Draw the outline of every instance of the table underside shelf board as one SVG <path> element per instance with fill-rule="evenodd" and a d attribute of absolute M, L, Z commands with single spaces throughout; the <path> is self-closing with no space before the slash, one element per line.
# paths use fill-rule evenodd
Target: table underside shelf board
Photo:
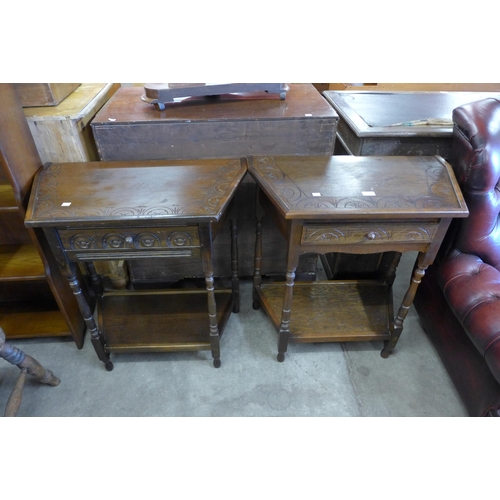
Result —
<path fill-rule="evenodd" d="M 393 308 L 392 289 L 385 283 L 378 281 L 355 280 L 329 282 L 295 283 L 293 287 L 293 304 L 290 323 L 290 342 L 306 342 L 387 341 L 390 337 L 390 330 L 394 319 Z M 278 332 L 281 321 L 285 283 L 274 283 L 272 284 L 262 284 L 256 291 L 264 309 L 271 319 Z"/>
<path fill-rule="evenodd" d="M 180 291 L 174 290 L 122 291 L 107 292 L 98 298 L 98 322 L 105 339 L 105 351 L 110 352 L 158 352 L 211 350 L 209 323 L 207 313 L 207 293 L 205 289 Z M 219 335 L 222 336 L 234 304 L 234 297 L 231 290 L 215 290 Z"/>

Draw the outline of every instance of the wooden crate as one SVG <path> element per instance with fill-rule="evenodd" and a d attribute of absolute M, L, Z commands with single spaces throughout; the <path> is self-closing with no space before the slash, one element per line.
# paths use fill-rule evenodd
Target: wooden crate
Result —
<path fill-rule="evenodd" d="M 83 83 L 58 105 L 51 107 L 41 107 L 23 108 L 35 143 L 42 162 L 78 162 L 99 160 L 95 143 L 89 123 L 101 108 L 120 87 L 120 84 L 112 83 Z"/>
<path fill-rule="evenodd" d="M 56 106 L 64 99 L 74 91 L 81 83 L 16 83 L 14 85 L 18 94 L 22 107 Z"/>

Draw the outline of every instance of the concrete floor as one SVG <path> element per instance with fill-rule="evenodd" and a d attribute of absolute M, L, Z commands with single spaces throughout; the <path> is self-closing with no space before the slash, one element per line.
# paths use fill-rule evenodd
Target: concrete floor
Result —
<path fill-rule="evenodd" d="M 415 310 L 411 308 L 404 325 L 404 330 L 395 350 L 387 360 L 380 357 L 382 342 L 313 344 L 290 344 L 285 361 L 279 364 L 276 359 L 277 334 L 262 309 L 255 312 L 252 308 L 251 280 L 243 280 L 241 286 L 241 311 L 230 318 L 221 341 L 221 368 L 213 369 L 210 351 L 178 353 L 111 354 L 115 369 L 108 373 L 96 356 L 88 337 L 82 350 L 78 350 L 73 342 L 59 339 L 31 339 L 12 342 L 52 371 L 62 380 L 58 387 L 43 386 L 31 378 L 27 381 L 21 406 L 18 416 L 47 417 L 150 417 L 408 417 L 468 416 L 437 354 L 421 328 Z M 398 307 L 406 289 L 415 254 L 410 253 L 403 256 L 394 287 L 394 304 Z M 0 405 L 5 405 L 19 372 L 17 368 L 2 360 L 0 364 Z"/>

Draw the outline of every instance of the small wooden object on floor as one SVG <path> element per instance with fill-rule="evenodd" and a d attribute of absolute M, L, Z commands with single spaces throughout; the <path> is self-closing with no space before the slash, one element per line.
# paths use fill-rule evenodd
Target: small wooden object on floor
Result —
<path fill-rule="evenodd" d="M 55 386 L 59 385 L 60 381 L 51 371 L 44 368 L 39 362 L 16 347 L 4 342 L 6 338 L 2 328 L 0 326 L 0 357 L 12 364 L 19 367 L 21 371 L 14 388 L 7 403 L 4 417 L 15 417 L 17 414 L 21 405 L 26 376 L 30 375 L 38 379 L 40 383 Z"/>

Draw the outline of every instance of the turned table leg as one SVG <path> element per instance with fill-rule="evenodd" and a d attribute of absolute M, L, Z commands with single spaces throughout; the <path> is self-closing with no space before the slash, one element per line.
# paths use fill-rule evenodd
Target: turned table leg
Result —
<path fill-rule="evenodd" d="M 217 312 L 215 295 L 212 256 L 212 232 L 210 226 L 200 226 L 200 236 L 202 249 L 203 269 L 204 270 L 207 295 L 209 326 L 210 343 L 213 360 L 213 364 L 215 368 L 221 367 L 220 352 L 220 337 L 217 319 Z"/>
<path fill-rule="evenodd" d="M 78 278 L 76 277 L 76 273 L 72 273 L 67 276 L 68 282 L 74 294 L 88 330 L 91 340 L 91 342 L 98 357 L 105 365 L 105 369 L 110 372 L 113 368 L 113 364 L 109 358 L 109 354 L 105 350 L 105 344 L 103 336 L 99 330 L 94 318 L 91 310 L 83 294 Z"/>
<path fill-rule="evenodd" d="M 413 302 L 415 296 L 419 285 L 423 277 L 428 266 L 422 266 L 419 261 L 416 266 L 411 279 L 410 285 L 404 297 L 400 307 L 396 315 L 389 340 L 385 342 L 384 348 L 382 350 L 380 355 L 386 359 L 395 347 L 403 330 L 403 323 Z"/>
<path fill-rule="evenodd" d="M 230 220 L 231 236 L 231 258 L 232 280 L 232 290 L 234 303 L 233 308 L 233 313 L 239 313 L 240 307 L 240 294 L 239 271 L 238 267 L 239 261 L 238 254 L 237 231 L 237 227 L 236 220 Z"/>
<path fill-rule="evenodd" d="M 278 336 L 278 352 L 277 359 L 279 362 L 283 362 L 285 357 L 285 352 L 287 351 L 288 341 L 290 334 L 290 324 L 291 310 L 293 295 L 293 289 L 295 277 L 295 273 L 296 267 L 287 270 L 286 275 L 286 285 L 283 303 L 281 321 Z"/>
<path fill-rule="evenodd" d="M 103 336 L 99 330 L 93 316 L 92 311 L 85 298 L 79 281 L 77 275 L 77 266 L 72 262 L 70 262 L 63 248 L 56 230 L 44 230 L 44 231 L 53 251 L 55 257 L 61 269 L 63 274 L 66 278 L 73 293 L 90 335 L 91 342 L 99 359 L 105 364 L 105 369 L 110 372 L 113 368 L 113 365 L 109 358 L 109 354 L 105 350 L 105 344 Z M 92 270 L 92 266 L 87 266 L 88 269 Z"/>
<path fill-rule="evenodd" d="M 254 260 L 253 290 L 253 309 L 258 310 L 260 305 L 259 304 L 257 290 L 261 285 L 262 281 L 261 267 L 262 263 L 262 233 L 263 221 L 262 217 L 256 219 L 256 238 Z"/>

